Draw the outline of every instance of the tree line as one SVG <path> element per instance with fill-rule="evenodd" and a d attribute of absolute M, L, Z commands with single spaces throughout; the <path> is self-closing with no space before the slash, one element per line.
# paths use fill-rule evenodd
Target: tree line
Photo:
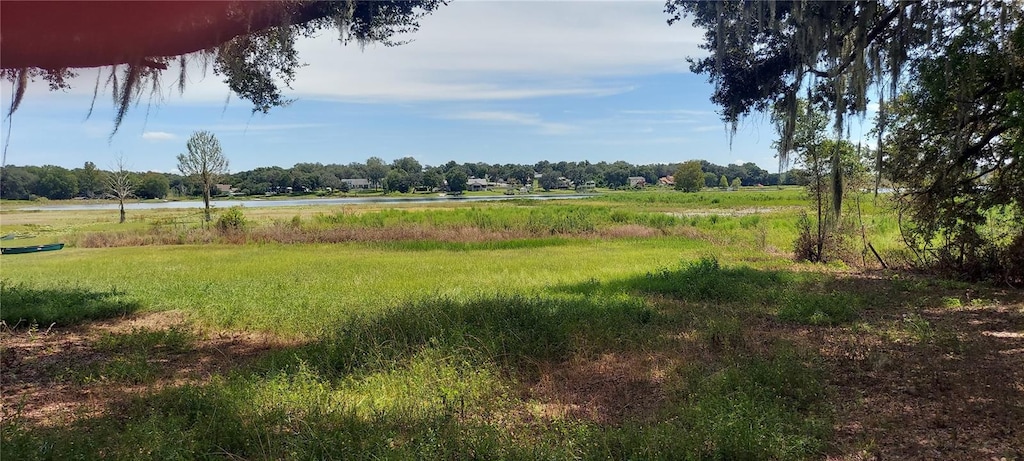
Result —
<path fill-rule="evenodd" d="M 674 175 L 681 164 L 655 164 L 635 165 L 624 161 L 608 162 L 560 162 L 541 161 L 534 164 L 517 164 L 459 163 L 452 161 L 437 166 L 423 165 L 413 157 L 403 157 L 388 163 L 378 157 L 371 157 L 365 161 L 342 164 L 298 163 L 289 168 L 276 166 L 262 167 L 222 176 L 220 181 L 242 194 L 287 193 L 306 193 L 325 190 L 348 191 L 352 187 L 349 179 L 367 180 L 369 188 L 389 192 L 442 189 L 451 180 L 459 177 L 487 179 L 520 186 L 533 184 L 535 175 L 540 175 L 540 187 L 555 188 L 557 183 L 548 181 L 543 178 L 564 178 L 574 184 L 581 185 L 591 181 L 598 187 L 617 189 L 629 187 L 629 177 L 643 177 L 647 184 L 657 184 L 660 178 Z M 7 166 L 0 169 L 0 199 L 27 200 L 41 197 L 49 199 L 102 198 L 110 196 L 106 177 L 117 169 L 101 170 L 94 162 L 86 161 L 82 167 L 70 169 L 55 165 L 33 166 Z M 732 186 L 735 181 L 744 186 L 805 184 L 807 175 L 803 169 L 795 168 L 783 174 L 769 172 L 750 162 L 723 166 L 700 160 L 703 185 L 707 187 L 719 187 L 723 176 Z M 202 196 L 204 188 L 200 181 L 193 181 L 180 173 L 149 172 L 129 172 L 135 197 L 146 199 L 157 199 L 172 196 Z M 214 188 L 211 192 L 215 195 L 220 192 Z"/>

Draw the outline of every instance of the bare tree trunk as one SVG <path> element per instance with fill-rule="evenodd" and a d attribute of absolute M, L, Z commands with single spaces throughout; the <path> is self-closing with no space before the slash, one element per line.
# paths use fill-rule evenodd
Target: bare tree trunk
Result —
<path fill-rule="evenodd" d="M 120 208 L 120 219 L 119 223 L 124 223 L 126 220 L 126 215 L 124 207 L 123 199 L 119 200 Z"/>
<path fill-rule="evenodd" d="M 210 205 L 210 198 L 209 185 L 204 186 L 204 193 L 203 197 L 204 201 L 204 217 L 206 222 L 211 222 Z"/>

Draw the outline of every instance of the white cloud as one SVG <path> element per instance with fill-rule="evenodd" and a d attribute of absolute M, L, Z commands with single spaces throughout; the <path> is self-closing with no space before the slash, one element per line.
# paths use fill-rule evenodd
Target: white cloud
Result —
<path fill-rule="evenodd" d="M 645 74 L 686 72 L 685 56 L 699 53 L 700 32 L 686 25 L 667 26 L 662 2 L 652 1 L 624 2 L 453 2 L 421 20 L 421 29 L 410 37 L 414 42 L 398 47 L 368 46 L 363 52 L 356 46 L 339 46 L 334 33 L 326 32 L 319 37 L 299 42 L 300 57 L 310 65 L 298 70 L 293 92 L 296 96 L 361 102 L 392 101 L 453 101 L 523 99 L 552 96 L 600 96 L 625 92 L 631 88 L 607 83 L 617 77 Z"/>
<path fill-rule="evenodd" d="M 160 131 L 145 131 L 141 136 L 143 139 L 151 141 L 164 141 L 173 140 L 177 138 L 177 136 L 171 133 Z"/>
<path fill-rule="evenodd" d="M 442 118 L 457 120 L 465 120 L 527 126 L 539 128 L 541 134 L 565 134 L 575 131 L 576 127 L 568 124 L 549 122 L 543 120 L 539 115 L 526 113 L 503 111 L 466 111 L 442 116 Z"/>

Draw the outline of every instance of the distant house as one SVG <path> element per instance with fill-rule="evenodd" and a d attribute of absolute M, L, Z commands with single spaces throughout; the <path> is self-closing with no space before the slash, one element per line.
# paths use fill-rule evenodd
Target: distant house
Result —
<path fill-rule="evenodd" d="M 664 177 L 659 178 L 659 185 L 662 186 L 668 187 L 672 187 L 675 185 L 674 176 L 669 175 Z"/>
<path fill-rule="evenodd" d="M 370 189 L 370 183 L 368 179 L 358 178 L 351 178 L 349 179 L 341 179 L 341 182 L 348 184 L 349 189 Z"/>
<path fill-rule="evenodd" d="M 215 188 L 217 189 L 218 195 L 234 195 L 237 193 L 237 189 L 233 188 L 230 184 L 215 184 Z"/>
<path fill-rule="evenodd" d="M 596 181 L 586 181 L 584 184 L 576 186 L 576 190 L 582 192 L 590 192 L 596 189 Z"/>
<path fill-rule="evenodd" d="M 634 188 L 642 188 L 646 186 L 646 181 L 644 177 L 628 177 L 628 183 L 629 187 Z"/>
<path fill-rule="evenodd" d="M 480 191 L 487 190 L 488 186 L 488 182 L 486 179 L 476 178 L 469 178 L 466 185 L 466 190 L 471 191 Z"/>

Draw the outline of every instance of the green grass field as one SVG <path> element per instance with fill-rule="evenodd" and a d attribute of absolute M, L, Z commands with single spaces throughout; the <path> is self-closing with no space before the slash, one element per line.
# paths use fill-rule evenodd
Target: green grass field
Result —
<path fill-rule="evenodd" d="M 855 330 L 874 337 L 964 349 L 944 330 L 918 315 L 917 321 L 890 322 L 892 312 L 960 302 L 961 284 L 933 285 L 894 278 L 884 283 L 852 278 L 848 265 L 818 266 L 791 261 L 802 191 L 790 189 L 688 194 L 666 191 L 616 193 L 569 203 L 515 201 L 440 208 L 433 206 L 246 209 L 246 229 L 224 232 L 195 223 L 195 213 L 135 212 L 125 226 L 114 223 L 116 212 L 0 212 L 0 232 L 36 233 L 31 241 L 60 240 L 70 242 L 64 251 L 3 257 L 0 268 L 4 352 L 14 355 L 19 393 L 3 395 L 2 457 L 13 459 L 282 459 L 813 459 L 862 447 L 836 438 L 838 390 L 827 374 L 832 364 L 809 337 Z M 113 396 L 94 409 L 49 414 L 17 369 L 47 376 L 73 404 L 82 391 Z M 896 251 L 896 228 L 882 207 L 864 206 L 865 234 L 877 248 Z M 267 344 L 244 354 L 236 347 L 251 336 Z M 80 338 L 73 349 L 60 344 L 61 334 Z M 40 341 L 57 352 L 38 353 Z"/>

